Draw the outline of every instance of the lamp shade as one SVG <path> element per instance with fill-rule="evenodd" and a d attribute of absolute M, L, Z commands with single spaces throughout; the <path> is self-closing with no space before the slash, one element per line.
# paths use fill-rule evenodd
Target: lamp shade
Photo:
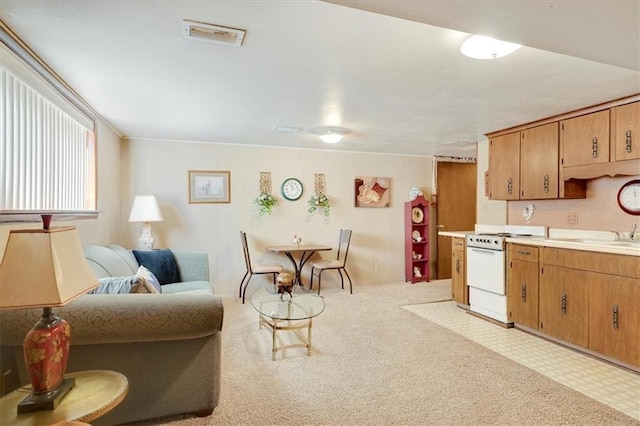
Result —
<path fill-rule="evenodd" d="M 12 309 L 32 307 L 51 307 L 62 306 L 84 294 L 98 285 L 98 281 L 87 262 L 75 227 L 60 227 L 62 228 L 11 230 L 0 268 L 0 309 Z"/>
<path fill-rule="evenodd" d="M 128 222 L 159 222 L 163 220 L 163 217 L 159 207 L 155 196 L 151 195 L 139 195 L 135 197 L 131 210 Z"/>

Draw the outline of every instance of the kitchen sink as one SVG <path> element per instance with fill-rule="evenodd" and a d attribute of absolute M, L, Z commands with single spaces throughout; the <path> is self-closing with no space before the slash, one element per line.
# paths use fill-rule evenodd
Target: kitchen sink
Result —
<path fill-rule="evenodd" d="M 569 243 L 586 244 L 593 245 L 616 246 L 640 248 L 640 240 L 612 240 L 600 239 L 578 238 L 556 238 L 554 239 L 549 239 L 549 241 L 555 241 Z"/>

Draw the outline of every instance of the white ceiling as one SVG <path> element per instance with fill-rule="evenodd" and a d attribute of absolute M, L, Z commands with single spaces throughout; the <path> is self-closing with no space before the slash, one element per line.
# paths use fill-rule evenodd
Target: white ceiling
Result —
<path fill-rule="evenodd" d="M 424 155 L 475 156 L 475 143 L 486 133 L 640 92 L 640 0 L 612 1 L 340 1 L 201 1 L 0 0 L 0 19 L 16 33 L 124 137 L 180 140 Z M 238 48 L 182 38 L 183 18 L 244 29 L 248 32 L 242 47 Z M 460 55 L 459 46 L 473 32 L 527 45 L 508 57 L 490 61 L 474 60 Z M 351 130 L 339 144 L 328 146 L 319 141 L 314 132 L 319 126 L 340 126 Z M 278 125 L 304 128 L 301 133 L 284 133 L 271 130 Z"/>

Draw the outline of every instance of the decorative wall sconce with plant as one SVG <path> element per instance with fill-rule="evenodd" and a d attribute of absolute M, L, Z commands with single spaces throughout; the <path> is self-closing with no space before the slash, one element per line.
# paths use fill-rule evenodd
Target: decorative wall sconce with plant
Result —
<path fill-rule="evenodd" d="M 325 194 L 325 179 L 324 174 L 315 174 L 314 187 L 314 195 L 311 196 L 308 202 L 309 207 L 308 210 L 309 213 L 313 213 L 320 209 L 321 209 L 323 214 L 327 217 L 331 216 L 330 215 L 330 205 L 328 197 Z"/>
<path fill-rule="evenodd" d="M 277 200 L 271 193 L 272 189 L 271 176 L 270 172 L 260 172 L 260 194 L 253 200 L 254 204 L 259 205 L 259 215 L 262 216 L 267 215 L 271 215 L 273 211 L 273 207 L 277 204 Z"/>

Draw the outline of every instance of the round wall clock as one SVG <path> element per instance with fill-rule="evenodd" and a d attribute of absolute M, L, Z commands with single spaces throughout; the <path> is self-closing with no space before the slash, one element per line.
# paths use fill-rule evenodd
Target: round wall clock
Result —
<path fill-rule="evenodd" d="M 640 215 L 640 180 L 632 180 L 622 185 L 618 193 L 617 200 L 620 208 L 627 213 L 633 215 Z"/>
<path fill-rule="evenodd" d="M 294 178 L 288 178 L 283 181 L 281 188 L 281 192 L 284 198 L 288 200 L 293 201 L 298 199 L 302 196 L 303 190 L 303 185 L 298 179 Z"/>

